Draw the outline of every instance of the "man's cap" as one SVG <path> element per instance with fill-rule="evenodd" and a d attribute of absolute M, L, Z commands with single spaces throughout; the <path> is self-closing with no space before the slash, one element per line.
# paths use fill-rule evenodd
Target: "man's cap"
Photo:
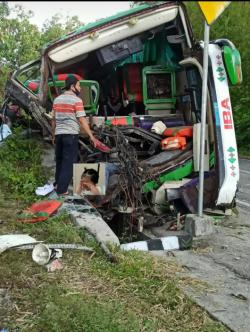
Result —
<path fill-rule="evenodd" d="M 74 76 L 70 76 L 66 78 L 65 83 L 65 87 L 67 91 L 69 89 L 71 85 L 75 85 L 79 80 Z"/>

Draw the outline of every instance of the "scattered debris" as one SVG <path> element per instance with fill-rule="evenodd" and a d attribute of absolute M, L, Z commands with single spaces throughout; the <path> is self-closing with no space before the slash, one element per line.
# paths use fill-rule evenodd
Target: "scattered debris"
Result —
<path fill-rule="evenodd" d="M 98 140 L 97 139 L 96 146 L 95 145 L 96 149 L 102 152 L 106 152 L 104 153 L 110 152 L 111 149 L 100 141 Z"/>
<path fill-rule="evenodd" d="M 163 134 L 167 127 L 166 127 L 165 123 L 162 122 L 162 121 L 158 121 L 154 123 L 153 124 L 151 128 L 151 132 L 161 135 Z"/>
<path fill-rule="evenodd" d="M 247 301 L 248 299 L 248 298 L 241 294 L 236 294 L 232 293 L 230 294 L 233 298 L 234 297 L 241 300 Z"/>
<path fill-rule="evenodd" d="M 62 250 L 58 249 L 50 249 L 47 245 L 43 244 L 39 244 L 34 247 L 34 248 L 32 252 L 32 258 L 36 263 L 45 267 L 46 267 L 48 272 L 52 272 L 56 270 L 59 270 L 63 268 L 63 266 L 60 260 L 58 259 L 62 257 Z"/>
<path fill-rule="evenodd" d="M 154 204 L 153 209 L 156 214 L 159 215 L 169 210 L 169 202 L 170 202 L 176 199 L 180 199 L 181 195 L 180 193 L 180 189 L 182 186 L 190 181 L 190 179 L 183 179 L 179 181 L 167 181 L 163 184 L 156 190 L 152 190 L 153 197 L 152 198 L 152 203 Z"/>
<path fill-rule="evenodd" d="M 9 234 L 7 235 L 1 235 L 0 238 L 0 253 L 1 253 L 10 248 L 11 248 L 26 244 L 38 243 L 40 242 L 26 234 Z"/>
<path fill-rule="evenodd" d="M 24 211 L 23 213 L 18 216 L 18 221 L 20 221 L 24 223 L 32 223 L 41 222 L 46 220 L 54 213 L 55 213 L 62 204 L 62 201 L 56 200 L 51 200 L 47 201 L 43 201 L 35 203 L 29 208 Z"/>
<path fill-rule="evenodd" d="M 40 243 L 35 246 L 32 252 L 32 258 L 37 264 L 41 265 L 45 265 L 49 263 L 51 261 L 57 258 L 61 258 L 62 256 L 62 250 L 58 249 L 50 249 L 46 244 Z"/>
<path fill-rule="evenodd" d="M 54 272 L 55 270 L 59 270 L 63 269 L 63 266 L 59 259 L 56 259 L 46 265 L 48 272 Z"/>
<path fill-rule="evenodd" d="M 184 184 L 181 189 L 181 197 L 182 201 L 189 211 L 190 211 L 194 214 L 196 214 L 198 210 L 198 194 L 199 178 L 197 177 Z M 214 189 L 216 186 L 216 173 L 213 171 L 208 171 L 210 172 L 205 172 L 204 177 L 204 209 L 214 209 L 214 201 L 215 203 L 217 193 Z"/>
<path fill-rule="evenodd" d="M 228 214 L 231 209 L 227 209 L 224 213 L 224 211 L 217 209 L 206 208 L 205 210 L 204 208 L 204 213 L 209 214 L 207 215 L 218 216 L 225 216 L 227 215 L 226 212 L 227 211 Z"/>
<path fill-rule="evenodd" d="M 1 142 L 5 139 L 10 135 L 12 134 L 12 132 L 10 128 L 7 124 L 4 124 L 0 125 L 0 142 Z"/>
<path fill-rule="evenodd" d="M 83 246 L 79 244 L 68 244 L 62 243 L 60 244 L 46 244 L 49 249 L 68 249 L 84 251 L 92 253 L 93 251 L 94 253 L 94 249 L 89 247 Z M 21 245 L 15 248 L 16 249 L 20 250 L 33 249 L 35 245 L 36 244 L 32 245 L 32 244 L 30 245 Z"/>

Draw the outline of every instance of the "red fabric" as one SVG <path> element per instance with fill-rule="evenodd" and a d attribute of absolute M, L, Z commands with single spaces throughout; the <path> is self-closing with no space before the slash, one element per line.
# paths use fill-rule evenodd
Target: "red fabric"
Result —
<path fill-rule="evenodd" d="M 58 103 L 53 106 L 53 110 L 56 112 L 63 113 L 75 113 L 75 109 L 74 105 L 65 104 L 61 103 L 61 104 Z"/>
<path fill-rule="evenodd" d="M 142 102 L 143 98 L 142 93 L 142 82 L 141 65 L 139 64 L 129 64 L 124 66 L 123 71 L 123 90 L 124 98 L 129 100 L 131 101 Z M 133 97 L 132 98 L 128 95 L 132 95 Z M 125 74 L 124 71 L 128 71 Z"/>
<path fill-rule="evenodd" d="M 125 116 L 121 118 L 115 118 L 111 120 L 111 125 L 116 126 L 121 126 L 134 125 L 134 120 L 133 118 L 129 119 Z"/>
<path fill-rule="evenodd" d="M 69 76 L 73 76 L 79 80 L 82 80 L 82 77 L 80 75 L 76 74 L 58 74 L 54 75 L 55 80 L 61 81 L 65 81 Z"/>

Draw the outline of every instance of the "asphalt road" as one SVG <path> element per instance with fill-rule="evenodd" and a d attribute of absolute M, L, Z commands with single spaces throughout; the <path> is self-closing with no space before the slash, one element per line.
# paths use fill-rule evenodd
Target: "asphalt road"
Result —
<path fill-rule="evenodd" d="M 250 160 L 246 159 L 240 159 L 240 180 L 239 187 L 238 189 L 236 202 L 241 208 L 245 210 L 250 211 Z"/>
<path fill-rule="evenodd" d="M 207 286 L 198 288 L 195 283 L 183 284 L 183 290 L 187 294 L 198 304 L 211 314 L 211 316 L 220 321 L 228 327 L 230 331 L 239 332 L 250 332 L 250 262 L 249 258 L 250 244 L 250 160 L 244 159 L 240 159 L 240 181 L 236 199 L 238 214 L 226 218 L 215 227 L 215 233 L 202 239 L 194 239 L 193 247 L 197 250 L 181 251 L 176 251 L 174 254 L 178 262 L 185 268 L 182 274 L 189 277 L 205 282 Z"/>
<path fill-rule="evenodd" d="M 250 160 L 244 159 L 240 159 L 240 181 L 237 194 L 237 205 L 238 215 L 227 217 L 216 225 L 214 234 L 200 239 L 196 238 L 193 242 L 193 250 L 183 251 L 174 251 L 175 260 L 182 265 L 183 269 L 181 276 L 190 278 L 197 281 L 193 283 L 183 283 L 182 287 L 185 293 L 195 301 L 199 305 L 209 312 L 211 316 L 220 321 L 233 332 L 250 332 L 250 262 L 249 258 L 250 244 Z M 199 281 L 204 282 L 204 287 L 198 287 Z M 163 251 L 162 255 L 171 260 Z"/>

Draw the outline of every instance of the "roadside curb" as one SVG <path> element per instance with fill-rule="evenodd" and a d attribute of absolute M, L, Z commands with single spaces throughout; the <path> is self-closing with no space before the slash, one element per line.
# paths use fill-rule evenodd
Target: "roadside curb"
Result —
<path fill-rule="evenodd" d="M 205 215 L 202 217 L 200 217 L 194 214 L 189 214 L 186 216 L 185 223 L 185 231 L 192 235 L 194 237 L 200 237 L 215 234 L 214 219 L 215 218 Z"/>
<path fill-rule="evenodd" d="M 175 236 L 168 236 L 160 238 L 152 239 L 144 241 L 140 241 L 122 244 L 120 248 L 125 251 L 131 250 L 150 251 L 156 251 L 154 250 L 161 251 L 181 250 L 185 250 L 191 248 L 193 239 L 192 235 L 186 232 L 185 233 Z"/>

